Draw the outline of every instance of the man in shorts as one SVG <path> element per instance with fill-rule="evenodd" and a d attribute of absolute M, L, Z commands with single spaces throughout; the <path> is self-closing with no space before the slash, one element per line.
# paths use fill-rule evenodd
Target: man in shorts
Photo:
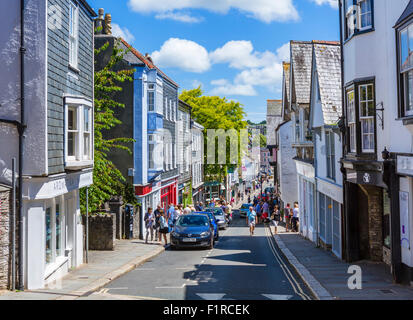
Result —
<path fill-rule="evenodd" d="M 253 236 L 254 234 L 255 226 L 257 222 L 257 215 L 252 206 L 251 208 L 250 206 L 249 211 L 247 214 L 247 218 L 246 218 L 248 226 L 249 226 L 250 230 L 250 235 Z"/>

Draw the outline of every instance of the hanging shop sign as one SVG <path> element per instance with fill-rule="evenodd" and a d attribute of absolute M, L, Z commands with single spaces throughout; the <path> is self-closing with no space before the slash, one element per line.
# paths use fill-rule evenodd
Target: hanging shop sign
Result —
<path fill-rule="evenodd" d="M 352 183 L 364 185 L 371 185 L 383 187 L 387 187 L 386 186 L 383 180 L 383 176 L 380 172 L 368 171 L 357 171 L 347 170 L 347 181 Z"/>

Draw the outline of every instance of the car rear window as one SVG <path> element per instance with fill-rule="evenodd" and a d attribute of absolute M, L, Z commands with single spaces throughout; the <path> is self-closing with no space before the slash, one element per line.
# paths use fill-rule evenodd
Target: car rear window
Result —
<path fill-rule="evenodd" d="M 199 216 L 180 216 L 176 224 L 179 226 L 185 227 L 189 227 L 193 226 L 197 227 L 202 226 L 208 226 L 209 224 L 208 218 L 204 216 L 199 215 Z"/>

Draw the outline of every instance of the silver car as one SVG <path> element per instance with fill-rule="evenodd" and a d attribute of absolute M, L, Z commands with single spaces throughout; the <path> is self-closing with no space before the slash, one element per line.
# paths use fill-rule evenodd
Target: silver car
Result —
<path fill-rule="evenodd" d="M 213 213 L 216 219 L 217 223 L 219 229 L 225 229 L 228 227 L 228 223 L 224 212 L 222 208 L 218 207 L 214 207 L 216 208 L 209 208 L 205 210 Z"/>

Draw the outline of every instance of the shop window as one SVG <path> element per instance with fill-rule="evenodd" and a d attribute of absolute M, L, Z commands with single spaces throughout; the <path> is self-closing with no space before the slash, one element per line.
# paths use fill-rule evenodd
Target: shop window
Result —
<path fill-rule="evenodd" d="M 390 225 L 390 211 L 391 213 L 390 204 L 390 199 L 387 191 L 383 189 L 383 241 L 383 246 L 389 249 L 391 248 L 391 244 Z"/>
<path fill-rule="evenodd" d="M 52 263 L 53 261 L 52 248 L 52 225 L 51 208 L 47 208 L 46 211 L 45 217 L 45 221 L 46 249 L 46 253 L 45 251 L 46 257 L 46 264 Z"/>

